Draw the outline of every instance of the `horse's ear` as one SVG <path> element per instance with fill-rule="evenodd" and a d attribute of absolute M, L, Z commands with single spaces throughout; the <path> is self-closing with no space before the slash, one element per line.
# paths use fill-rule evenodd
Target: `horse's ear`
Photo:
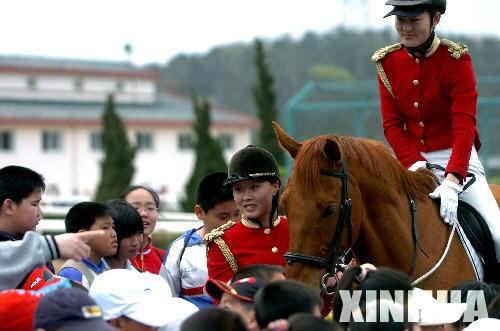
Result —
<path fill-rule="evenodd" d="M 332 161 L 333 162 L 337 162 L 341 160 L 341 153 L 340 148 L 337 142 L 333 140 L 329 139 L 326 139 L 326 140 L 323 151 L 328 160 Z"/>
<path fill-rule="evenodd" d="M 277 122 L 273 121 L 272 124 L 273 126 L 279 143 L 282 147 L 283 148 L 288 151 L 292 158 L 296 158 L 295 157 L 302 146 L 302 144 L 301 144 L 295 140 L 284 131 L 284 130 Z"/>

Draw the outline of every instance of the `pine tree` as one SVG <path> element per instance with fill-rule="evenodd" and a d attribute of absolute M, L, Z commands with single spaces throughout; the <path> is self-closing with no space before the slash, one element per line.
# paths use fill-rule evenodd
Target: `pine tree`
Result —
<path fill-rule="evenodd" d="M 104 158 L 101 162 L 101 178 L 98 187 L 95 199 L 97 201 L 105 201 L 109 199 L 116 198 L 120 195 L 120 193 L 130 185 L 134 170 L 133 162 L 135 155 L 135 147 L 131 146 L 128 141 L 125 129 L 121 120 L 115 111 L 113 96 L 109 95 L 105 105 L 102 120 L 103 129 L 102 134 L 102 139 Z"/>
<path fill-rule="evenodd" d="M 193 109 L 195 113 L 195 121 L 193 127 L 196 138 L 195 149 L 195 163 L 193 171 L 185 189 L 185 198 L 181 204 L 183 210 L 187 212 L 192 212 L 196 202 L 196 191 L 198 184 L 203 177 L 210 173 L 220 171 L 227 171 L 227 165 L 223 155 L 222 149 L 218 141 L 213 138 L 210 133 L 211 119 L 211 108 L 209 102 L 203 98 L 199 99 L 195 94 L 192 98 Z"/>
<path fill-rule="evenodd" d="M 276 138 L 272 125 L 272 121 L 276 121 L 278 117 L 278 110 L 276 104 L 276 96 L 274 90 L 274 81 L 267 64 L 263 45 L 261 41 L 256 39 L 254 43 L 255 56 L 254 61 L 257 70 L 258 82 L 252 89 L 255 103 L 258 110 L 258 116 L 261 122 L 261 127 L 259 135 L 259 147 L 264 148 L 273 154 L 279 165 L 283 165 L 283 153 Z"/>

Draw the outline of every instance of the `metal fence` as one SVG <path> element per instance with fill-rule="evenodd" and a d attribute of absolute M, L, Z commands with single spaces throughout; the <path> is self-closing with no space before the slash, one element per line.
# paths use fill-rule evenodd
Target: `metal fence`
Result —
<path fill-rule="evenodd" d="M 161 212 L 159 220 L 156 225 L 155 231 L 165 231 L 173 233 L 181 233 L 193 228 L 197 228 L 203 224 L 197 219 L 194 213 L 168 212 Z M 45 219 L 41 220 L 37 227 L 37 231 L 41 233 L 65 233 L 64 217 L 65 213 L 61 213 L 60 218 L 52 219 Z"/>
<path fill-rule="evenodd" d="M 291 136 L 301 141 L 322 134 L 332 134 L 364 137 L 386 142 L 383 133 L 379 108 L 378 82 L 374 80 L 366 80 L 362 81 L 339 82 L 317 81 L 310 81 L 301 89 L 286 103 L 283 116 L 284 127 Z M 500 175 L 500 122 L 500 76 L 485 76 L 476 78 L 479 93 L 477 117 L 477 125 L 482 141 L 480 156 L 488 174 Z M 288 174 L 291 167 L 292 160 L 288 157 L 286 163 Z"/>

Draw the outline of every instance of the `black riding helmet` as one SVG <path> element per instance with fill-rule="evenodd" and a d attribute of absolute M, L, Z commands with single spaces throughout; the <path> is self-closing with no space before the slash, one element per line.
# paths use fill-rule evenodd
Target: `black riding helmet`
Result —
<path fill-rule="evenodd" d="M 384 16 L 384 18 L 393 15 L 408 17 L 415 17 L 426 11 L 437 11 L 444 15 L 446 8 L 446 0 L 390 0 L 386 2 L 386 5 L 393 5 L 394 9 Z"/>
<path fill-rule="evenodd" d="M 228 169 L 228 177 L 224 182 L 224 186 L 242 180 L 264 178 L 274 178 L 280 181 L 279 169 L 276 161 L 273 155 L 265 149 L 253 145 L 249 145 L 234 154 L 230 161 Z"/>
<path fill-rule="evenodd" d="M 228 169 L 228 178 L 224 181 L 224 185 L 229 185 L 242 180 L 257 179 L 267 180 L 273 183 L 277 181 L 281 183 L 278 165 L 273 155 L 265 149 L 253 145 L 249 145 L 234 154 L 230 161 Z M 273 225 L 273 221 L 277 212 L 279 197 L 279 193 L 273 197 L 272 204 L 272 209 L 269 217 L 271 228 Z"/>

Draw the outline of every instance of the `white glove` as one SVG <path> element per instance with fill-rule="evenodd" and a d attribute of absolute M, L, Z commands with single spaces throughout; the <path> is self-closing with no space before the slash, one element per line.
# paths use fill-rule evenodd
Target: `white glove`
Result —
<path fill-rule="evenodd" d="M 440 214 L 446 224 L 452 224 L 457 221 L 458 194 L 462 192 L 462 188 L 457 184 L 449 180 L 444 179 L 441 184 L 441 185 L 434 190 L 434 192 L 430 193 L 429 196 L 434 199 L 439 198 L 441 199 Z"/>
<path fill-rule="evenodd" d="M 407 169 L 410 171 L 417 171 L 419 169 L 423 168 L 425 169 L 427 165 L 427 161 L 418 161 L 416 162 Z"/>

